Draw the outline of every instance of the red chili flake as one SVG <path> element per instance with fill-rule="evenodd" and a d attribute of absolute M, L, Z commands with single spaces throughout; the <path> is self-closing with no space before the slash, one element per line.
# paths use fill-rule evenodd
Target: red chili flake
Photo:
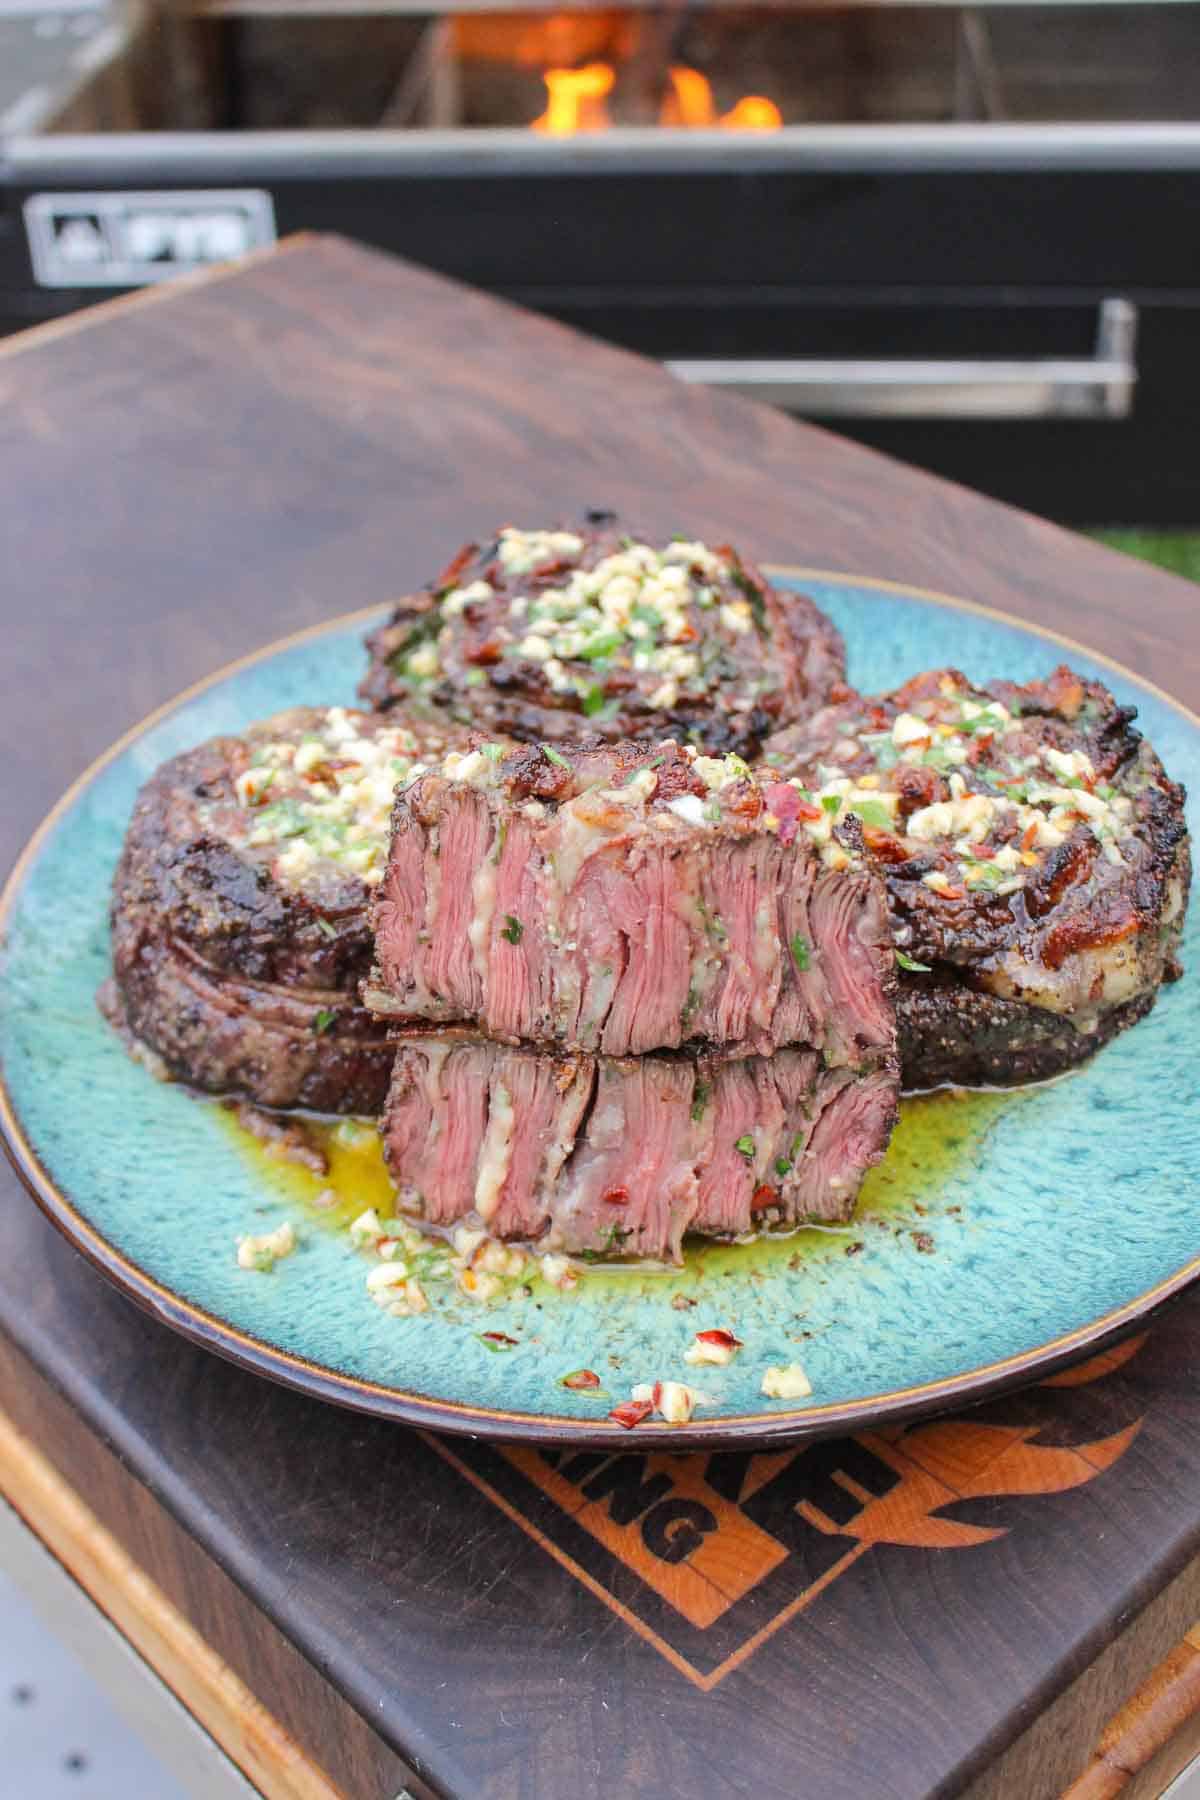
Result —
<path fill-rule="evenodd" d="M 743 1347 L 743 1341 L 738 1339 L 734 1334 L 723 1328 L 713 1328 L 700 1331 L 695 1334 L 697 1341 L 708 1343 L 730 1350 L 734 1350 Z"/>
<path fill-rule="evenodd" d="M 480 643 L 468 647 L 463 651 L 464 661 L 470 664 L 482 666 L 495 664 L 502 659 L 503 645 L 499 639 L 489 638 Z"/>
<path fill-rule="evenodd" d="M 953 900 L 964 899 L 966 890 L 962 886 L 948 885 L 935 891 L 943 898 Z"/>
<path fill-rule="evenodd" d="M 601 1387 L 601 1381 L 599 1375 L 590 1369 L 578 1369 L 561 1378 L 561 1385 L 568 1389 L 577 1391 L 595 1389 Z"/>
<path fill-rule="evenodd" d="M 996 854 L 995 850 L 983 844 L 970 844 L 969 849 L 970 855 L 977 860 L 993 860 Z"/>
<path fill-rule="evenodd" d="M 656 1410 L 661 1409 L 661 1403 L 662 1385 L 661 1381 L 657 1381 L 653 1385 L 651 1406 Z"/>
<path fill-rule="evenodd" d="M 627 1205 L 629 1201 L 629 1194 L 627 1188 L 623 1186 L 616 1186 L 605 1191 L 602 1197 L 603 1203 L 613 1205 Z"/>
<path fill-rule="evenodd" d="M 820 807 L 813 805 L 810 801 L 798 800 L 796 809 L 797 817 L 812 822 L 819 820 L 823 815 Z"/>
<path fill-rule="evenodd" d="M 483 1339 L 494 1342 L 514 1347 L 519 1344 L 519 1340 L 501 1332 L 495 1331 L 489 1331 L 479 1334 Z"/>
<path fill-rule="evenodd" d="M 652 1401 L 631 1401 L 620 1404 L 611 1410 L 608 1417 L 625 1429 L 632 1429 L 650 1416 L 654 1409 Z"/>
<path fill-rule="evenodd" d="M 751 1197 L 750 1208 L 751 1212 L 764 1210 L 778 1204 L 778 1195 L 776 1189 L 764 1184 L 755 1189 Z"/>
<path fill-rule="evenodd" d="M 1028 825 L 1023 834 L 1020 843 L 1021 850 L 1026 851 L 1031 850 L 1035 844 L 1038 832 L 1038 821 L 1035 820 Z"/>

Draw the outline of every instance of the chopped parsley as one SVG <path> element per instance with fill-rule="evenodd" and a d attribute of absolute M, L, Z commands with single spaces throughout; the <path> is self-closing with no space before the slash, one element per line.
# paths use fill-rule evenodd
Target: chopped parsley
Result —
<path fill-rule="evenodd" d="M 753 1137 L 747 1133 L 735 1140 L 734 1147 L 745 1159 L 752 1161 L 756 1154 L 756 1146 Z"/>
<path fill-rule="evenodd" d="M 543 744 L 539 747 L 547 759 L 558 766 L 569 769 L 571 764 L 559 752 L 549 745 Z"/>
<path fill-rule="evenodd" d="M 335 1011 L 328 1009 L 320 1009 L 314 1016 L 310 1029 L 316 1034 L 320 1035 L 325 1033 L 334 1025 L 336 1018 Z"/>
<path fill-rule="evenodd" d="M 329 939 L 335 939 L 337 935 L 336 927 L 326 918 L 322 916 L 318 916 L 316 920 L 317 927 L 321 931 L 323 935 Z"/>
<path fill-rule="evenodd" d="M 855 800 L 848 809 L 861 820 L 863 824 L 873 828 L 888 831 L 893 830 L 893 819 L 886 806 L 881 801 L 871 801 Z"/>
<path fill-rule="evenodd" d="M 521 921 L 513 915 L 505 915 L 505 926 L 500 935 L 515 947 L 523 938 L 524 927 Z"/>
<path fill-rule="evenodd" d="M 603 688 L 598 685 L 592 685 L 585 690 L 581 696 L 583 713 L 588 717 L 593 717 L 601 711 L 605 704 L 605 696 Z"/>
<path fill-rule="evenodd" d="M 898 948 L 895 952 L 896 962 L 901 968 L 910 972 L 930 972 L 930 966 L 916 960 Z"/>
<path fill-rule="evenodd" d="M 969 886 L 987 889 L 995 889 L 1003 885 L 1008 878 L 1005 872 L 991 863 L 973 863 L 969 868 L 966 878 Z"/>
<path fill-rule="evenodd" d="M 780 1157 L 775 1162 L 775 1171 L 781 1178 L 786 1176 L 792 1170 L 793 1164 L 789 1159 Z"/>
<path fill-rule="evenodd" d="M 797 934 L 792 938 L 790 947 L 793 959 L 798 970 L 802 972 L 809 970 L 811 960 L 809 944 L 803 936 Z"/>
<path fill-rule="evenodd" d="M 706 1109 L 711 1093 L 711 1085 L 703 1082 L 698 1082 L 695 1089 L 693 1104 L 691 1110 L 691 1118 L 693 1122 L 699 1122 L 702 1118 Z"/>
<path fill-rule="evenodd" d="M 582 660 L 595 661 L 609 657 L 620 648 L 623 642 L 623 635 L 616 631 L 597 633 L 580 645 L 576 654 Z"/>
<path fill-rule="evenodd" d="M 840 796 L 836 795 L 826 795 L 821 798 L 820 803 L 823 811 L 829 814 L 834 815 L 840 811 L 842 803 Z"/>

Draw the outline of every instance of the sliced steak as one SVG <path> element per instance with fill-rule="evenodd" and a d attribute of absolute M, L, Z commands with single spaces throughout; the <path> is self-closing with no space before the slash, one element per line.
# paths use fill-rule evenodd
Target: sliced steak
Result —
<path fill-rule="evenodd" d="M 479 1223 L 494 1237 L 533 1243 L 541 1250 L 679 1261 L 685 1233 L 732 1239 L 768 1227 L 782 1230 L 806 1221 L 840 1222 L 849 1219 L 864 1173 L 883 1156 L 896 1115 L 898 1082 L 894 1060 L 863 1071 L 824 1067 L 817 1052 L 783 1048 L 772 1057 L 736 1061 L 685 1053 L 618 1059 L 541 1052 L 452 1031 L 401 1035 L 383 1123 L 385 1151 L 402 1210 L 432 1224 Z"/>
<path fill-rule="evenodd" d="M 623 1056 L 694 1043 L 758 1055 L 797 1041 L 817 1048 L 830 1064 L 853 1066 L 889 1055 L 894 1043 L 893 967 L 883 886 L 862 860 L 841 851 L 842 868 L 830 867 L 797 826 L 769 811 L 773 792 L 795 797 L 783 784 L 757 782 L 740 757 L 708 758 L 669 740 L 656 746 L 476 747 L 399 788 L 388 868 L 373 905 L 378 967 L 364 995 L 380 1015 L 474 1024 L 496 1039 Z"/>
<path fill-rule="evenodd" d="M 720 751 L 753 752 L 767 733 L 834 698 L 844 678 L 844 652 L 838 632 L 807 597 L 776 594 L 755 568 L 730 548 L 681 539 L 658 545 L 629 537 L 612 524 L 576 531 L 503 529 L 486 546 L 467 545 L 429 589 L 399 601 L 389 622 L 367 640 L 371 663 L 360 693 L 377 708 L 401 701 L 443 707 L 486 731 L 529 741 L 557 741 L 590 730 L 611 741 L 675 736 Z"/>
<path fill-rule="evenodd" d="M 1168 778 L 1157 756 L 1107 689 L 1061 666 L 1045 681 L 974 686 L 956 669 L 923 673 L 891 695 L 847 699 L 768 741 L 765 761 L 798 792 L 804 827 L 824 854 L 847 815 L 860 820 L 867 852 L 885 879 L 901 974 L 898 1009 L 905 1086 L 1003 1084 L 1045 1078 L 1076 1064 L 1151 1009 L 1162 981 L 1174 978 L 1191 874 L 1183 789 Z"/>
<path fill-rule="evenodd" d="M 397 714 L 388 722 L 342 709 L 298 708 L 173 758 L 154 774 L 139 794 L 114 882 L 112 908 L 113 979 L 101 993 L 102 1009 L 128 1039 L 160 1057 L 167 1073 L 209 1091 L 238 1093 L 268 1106 L 378 1113 L 392 1063 L 384 1030 L 359 1002 L 358 987 L 372 960 L 368 897 L 383 875 L 393 787 L 421 755 L 441 755 L 456 731 L 423 724 L 411 731 Z"/>

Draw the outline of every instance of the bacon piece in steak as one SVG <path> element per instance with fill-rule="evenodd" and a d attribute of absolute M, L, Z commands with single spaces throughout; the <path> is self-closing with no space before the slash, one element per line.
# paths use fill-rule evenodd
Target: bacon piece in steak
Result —
<path fill-rule="evenodd" d="M 492 734 L 553 743 L 591 730 L 610 741 L 674 736 L 719 751 L 753 752 L 767 733 L 833 699 L 844 678 L 844 653 L 839 634 L 808 597 L 778 593 L 732 548 L 676 538 L 666 542 L 634 539 L 612 522 L 575 531 L 502 529 L 486 546 L 467 545 L 430 589 L 399 601 L 388 623 L 368 637 L 371 666 L 359 692 L 382 709 L 399 701 L 442 708 Z"/>
<path fill-rule="evenodd" d="M 209 1091 L 243 1095 L 265 1106 L 376 1114 L 386 1092 L 392 1059 L 384 1028 L 359 1002 L 358 987 L 373 957 L 367 899 L 383 873 L 393 787 L 421 755 L 439 755 L 462 734 L 424 722 L 410 730 L 398 713 L 386 721 L 340 708 L 295 708 L 237 734 L 216 738 L 165 763 L 141 789 L 114 881 L 112 907 L 113 978 L 100 993 L 101 1008 L 131 1045 L 159 1059 L 159 1070 Z"/>
<path fill-rule="evenodd" d="M 779 784 L 759 784 L 739 757 L 709 758 L 669 740 L 656 746 L 475 747 L 401 787 L 397 796 L 388 869 L 373 902 L 378 967 L 364 995 L 379 1015 L 472 1023 L 494 1038 L 623 1056 L 699 1042 L 748 1055 L 799 1041 L 821 1050 L 830 1064 L 856 1065 L 891 1053 L 893 971 L 883 887 L 852 848 L 836 847 L 835 868 L 770 803 Z"/>
<path fill-rule="evenodd" d="M 1045 681 L 976 685 L 952 668 L 920 674 L 891 695 L 848 698 L 769 740 L 764 759 L 813 817 L 801 823 L 819 847 L 830 843 L 847 815 L 859 818 L 867 851 L 886 883 L 894 937 L 902 968 L 897 1004 L 905 1086 L 1004 1084 L 1046 1078 L 1074 1065 L 1150 1010 L 1164 981 L 1174 979 L 1191 874 L 1183 793 L 1107 688 L 1060 666 Z"/>
<path fill-rule="evenodd" d="M 616 1059 L 505 1046 L 460 1030 L 402 1033 L 383 1122 L 384 1147 L 402 1211 L 436 1225 L 476 1222 L 495 1237 L 532 1243 L 540 1250 L 679 1261 L 685 1233 L 728 1239 L 808 1221 L 845 1222 L 850 1216 L 863 1176 L 883 1156 L 896 1115 L 898 1082 L 894 1059 L 863 1070 L 824 1067 L 814 1050 L 786 1048 L 769 1058 L 730 1060 L 689 1052 Z"/>

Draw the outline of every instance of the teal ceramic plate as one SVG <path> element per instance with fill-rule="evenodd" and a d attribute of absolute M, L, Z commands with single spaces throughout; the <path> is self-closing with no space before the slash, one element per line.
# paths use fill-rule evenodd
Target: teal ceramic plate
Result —
<path fill-rule="evenodd" d="M 443 1429 L 548 1441 L 707 1444 L 793 1438 L 909 1416 L 1043 1375 L 1139 1322 L 1200 1273 L 1195 1177 L 1200 1160 L 1199 908 L 1194 907 L 1184 951 L 1190 974 L 1164 995 L 1152 1016 L 1078 1072 L 1048 1087 L 1009 1094 L 910 1100 L 888 1160 L 870 1179 L 852 1227 L 769 1244 L 693 1250 L 682 1272 L 589 1271 L 568 1295 L 536 1281 L 486 1306 L 431 1282 L 432 1310 L 420 1317 L 394 1318 L 368 1302 L 365 1263 L 333 1216 L 311 1205 L 318 1182 L 251 1152 L 221 1107 L 155 1081 L 129 1060 L 96 1012 L 92 998 L 105 973 L 108 885 L 137 787 L 165 756 L 290 704 L 351 701 L 362 664 L 360 616 L 277 645 L 192 691 L 127 736 L 70 791 L 37 835 L 9 884 L 0 917 L 0 1109 L 16 1164 L 48 1215 L 109 1278 L 184 1335 L 268 1375 L 336 1402 Z M 867 690 L 891 687 L 909 671 L 950 662 L 980 676 L 1035 677 L 1063 657 L 1062 642 L 961 603 L 859 578 L 799 571 L 778 578 L 809 591 L 845 632 L 852 680 Z M 1200 794 L 1200 722 L 1132 676 L 1071 645 L 1070 661 L 1135 703 L 1170 772 Z M 642 1426 L 628 1439 L 605 1416 L 636 1382 L 688 1378 L 708 1397 L 688 1427 Z M 236 1267 L 235 1237 L 292 1219 L 301 1245 L 269 1275 Z M 732 1326 L 746 1346 L 725 1368 L 687 1369 L 682 1355 L 697 1328 Z M 801 1360 L 814 1389 L 804 1404 L 762 1398 L 763 1368 Z M 369 1199 L 378 1176 L 369 1150 L 339 1153 L 338 1179 Z M 561 1377 L 584 1366 L 601 1375 L 602 1393 L 564 1389 Z"/>

